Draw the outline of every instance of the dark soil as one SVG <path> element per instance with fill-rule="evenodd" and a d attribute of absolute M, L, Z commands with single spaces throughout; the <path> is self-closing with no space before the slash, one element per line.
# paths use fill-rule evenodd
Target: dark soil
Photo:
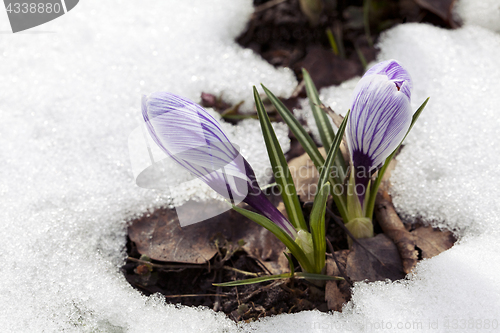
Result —
<path fill-rule="evenodd" d="M 393 243 L 384 238 L 385 242 L 379 237 L 368 239 L 363 243 L 364 248 L 354 247 L 349 251 L 345 232 L 327 216 L 327 238 L 332 244 L 336 259 L 340 262 L 341 271 L 332 269 L 331 264 L 335 265 L 331 254 L 327 254 L 327 275 L 348 276 L 349 283 L 345 281 L 333 281 L 321 286 L 316 285 L 304 280 L 286 279 L 234 287 L 216 287 L 213 283 L 227 282 L 249 278 L 249 274 L 267 275 L 271 274 L 259 259 L 247 254 L 238 244 L 241 239 L 231 239 L 230 242 L 212 241 L 213 246 L 218 246 L 218 252 L 206 264 L 190 264 L 152 260 L 139 253 L 134 242 L 128 239 L 127 245 L 128 261 L 121 269 L 129 283 L 146 295 L 161 293 L 169 303 L 191 306 L 204 306 L 217 311 L 222 311 L 235 321 L 252 321 L 264 316 L 298 312 L 304 310 L 317 310 L 325 312 L 332 310 L 341 311 L 342 305 L 349 301 L 351 294 L 349 282 L 367 280 L 372 281 L 389 279 L 398 280 L 405 277 L 399 255 Z M 455 240 L 449 231 L 441 231 L 424 227 L 421 223 L 413 224 L 404 224 L 408 231 L 423 231 L 426 238 L 425 242 L 437 244 L 440 248 L 434 254 L 435 248 L 419 248 L 418 242 L 415 247 L 419 254 L 418 260 L 428 258 L 452 246 Z M 378 223 L 374 219 L 375 233 L 382 236 Z M 351 263 L 347 257 L 357 251 L 362 254 L 353 255 Z M 305 217 L 309 214 L 308 209 L 304 209 Z M 142 223 L 140 218 L 132 223 Z M 429 251 L 428 257 L 422 254 Z M 433 235 L 438 238 L 433 241 Z"/>
<path fill-rule="evenodd" d="M 383 31 L 396 25 L 407 22 L 424 22 L 447 28 L 459 26 L 450 16 L 454 0 L 369 0 L 369 6 L 363 8 L 363 0 L 323 0 L 324 7 L 317 25 L 313 26 L 301 11 L 298 0 L 289 0 L 281 2 L 265 0 L 255 0 L 256 10 L 245 31 L 237 40 L 240 45 L 253 50 L 274 66 L 289 67 L 294 71 L 299 81 L 302 79 L 302 67 L 308 70 L 318 89 L 326 86 L 337 85 L 350 78 L 364 73 L 365 64 L 375 59 L 377 51 L 374 46 Z M 333 51 L 326 32 L 331 31 L 337 44 L 338 54 Z M 365 25 L 364 14 L 368 7 L 368 31 Z"/>
<path fill-rule="evenodd" d="M 155 293 L 164 294 L 168 303 L 192 306 L 205 306 L 215 310 L 224 312 L 235 321 L 256 319 L 265 316 L 283 313 L 294 313 L 299 311 L 316 309 L 327 311 L 324 291 L 306 282 L 284 280 L 232 287 L 215 287 L 211 283 L 224 282 L 249 278 L 249 276 L 225 269 L 217 268 L 216 261 L 221 258 L 213 258 L 210 262 L 210 269 L 203 265 L 198 268 L 183 268 L 181 263 L 178 269 L 154 268 L 152 274 L 145 268 L 146 274 L 139 274 L 141 265 L 136 262 L 130 261 L 121 268 L 130 284 L 148 296 Z M 250 272 L 266 274 L 265 270 L 253 259 L 247 256 L 244 251 L 238 251 L 226 262 L 227 266 Z M 133 243 L 129 242 L 127 247 L 133 254 L 134 248 Z M 162 262 L 153 261 L 155 263 L 166 264 Z"/>
<path fill-rule="evenodd" d="M 138 251 L 134 243 L 128 238 L 127 247 L 128 261 L 122 268 L 123 273 L 130 284 L 148 296 L 155 293 L 160 293 L 166 297 L 167 302 L 192 306 L 205 306 L 215 310 L 224 312 L 235 321 L 247 320 L 254 320 L 264 316 L 296 312 L 315 309 L 326 312 L 328 308 L 325 299 L 325 289 L 303 280 L 281 280 L 234 287 L 216 287 L 211 284 L 245 279 L 251 277 L 228 268 L 235 268 L 242 271 L 265 275 L 270 274 L 261 262 L 247 255 L 245 251 L 238 249 L 232 250 L 233 254 L 228 258 L 227 248 L 219 247 L 219 251 L 207 264 L 199 265 L 191 265 L 179 263 L 168 263 L 143 257 Z M 329 225 L 327 236 L 336 249 L 347 249 L 347 238 L 341 228 L 336 225 Z M 309 214 L 306 209 L 303 214 Z"/>

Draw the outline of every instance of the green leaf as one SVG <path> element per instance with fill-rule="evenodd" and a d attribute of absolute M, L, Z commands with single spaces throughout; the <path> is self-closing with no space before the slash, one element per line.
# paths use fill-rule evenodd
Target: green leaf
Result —
<path fill-rule="evenodd" d="M 329 41 L 331 47 L 335 55 L 339 56 L 339 50 L 336 43 L 333 33 L 330 27 L 326 29 L 326 34 Z"/>
<path fill-rule="evenodd" d="M 325 183 L 315 197 L 314 202 L 309 221 L 313 243 L 314 253 L 314 260 L 315 272 L 319 273 L 323 270 L 325 263 L 326 244 L 325 237 L 326 237 L 325 222 L 326 202 L 328 198 L 330 187 L 329 183 Z"/>
<path fill-rule="evenodd" d="M 247 279 L 228 282 L 222 283 L 213 283 L 214 286 L 230 287 L 233 286 L 245 285 L 258 283 L 275 280 L 282 279 L 287 279 L 292 277 L 296 279 L 321 280 L 328 280 L 333 281 L 340 280 L 344 280 L 343 278 L 339 277 L 332 276 L 320 274 L 307 273 L 303 272 L 299 272 L 293 274 L 287 273 L 276 275 L 271 275 L 254 278 Z"/>
<path fill-rule="evenodd" d="M 281 196 L 291 223 L 297 229 L 307 230 L 307 226 L 303 215 L 302 210 L 288 165 L 275 133 L 257 90 L 254 86 L 254 95 L 257 111 L 270 161 L 272 166 L 276 182 L 281 187 Z"/>
<path fill-rule="evenodd" d="M 398 146 L 393 152 L 385 161 L 384 165 L 379 171 L 376 179 L 370 191 L 369 198 L 366 208 L 366 217 L 372 218 L 373 214 L 376 197 L 377 192 L 383 177 L 391 161 L 395 155 L 401 145 L 404 141 L 427 104 L 430 98 L 429 96 L 416 111 L 413 115 L 411 124 L 406 134 L 401 142 Z"/>
<path fill-rule="evenodd" d="M 329 151 L 336 135 L 330 122 L 329 116 L 322 110 L 318 92 L 308 72 L 304 69 L 302 69 L 307 94 L 313 114 L 320 136 L 323 145 L 326 151 Z M 346 168 L 346 164 L 341 153 L 334 161 L 335 166 L 339 172 L 339 178 L 336 182 L 341 183 L 345 176 Z"/>
<path fill-rule="evenodd" d="M 313 267 L 303 250 L 299 246 L 290 236 L 290 235 L 270 220 L 263 216 L 259 214 L 233 205 L 233 209 L 248 218 L 257 223 L 271 232 L 286 246 L 299 262 L 305 271 L 312 271 Z"/>
<path fill-rule="evenodd" d="M 325 162 L 323 157 L 317 148 L 313 140 L 294 116 L 278 98 L 277 99 L 273 93 L 263 86 L 263 88 L 269 99 L 275 107 L 280 115 L 287 124 L 311 159 L 318 170 L 321 170 Z M 342 197 L 336 195 L 332 192 L 334 201 L 340 212 L 341 216 L 345 219 L 345 208 L 343 208 L 344 202 Z M 331 177 L 330 180 L 333 190 L 333 184 L 342 185 L 343 176 L 340 172 L 340 177 Z M 338 164 L 339 160 L 337 157 L 334 162 L 338 170 L 343 171 L 342 163 L 343 159 Z"/>
<path fill-rule="evenodd" d="M 330 123 L 327 115 L 322 111 L 320 107 L 321 103 L 318 92 L 308 72 L 304 69 L 302 69 L 303 76 L 305 84 L 307 94 L 316 124 L 317 125 L 322 143 L 326 151 L 329 151 L 335 137 L 335 134 L 333 128 Z"/>
<path fill-rule="evenodd" d="M 341 124 L 338 131 L 334 141 L 328 153 L 325 163 L 322 168 L 320 174 L 318 182 L 318 188 L 322 188 L 324 184 L 328 181 L 333 163 L 338 152 L 345 130 L 350 111 L 346 115 Z"/>
<path fill-rule="evenodd" d="M 262 86 L 265 92 L 269 99 L 285 122 L 288 126 L 299 142 L 311 159 L 318 170 L 324 163 L 324 159 L 313 140 L 307 132 L 295 117 L 281 101 L 270 91 L 263 85 Z"/>
<path fill-rule="evenodd" d="M 295 267 L 291 257 L 285 252 L 283 252 L 283 253 L 287 259 L 289 264 L 290 274 L 291 277 L 295 271 Z"/>

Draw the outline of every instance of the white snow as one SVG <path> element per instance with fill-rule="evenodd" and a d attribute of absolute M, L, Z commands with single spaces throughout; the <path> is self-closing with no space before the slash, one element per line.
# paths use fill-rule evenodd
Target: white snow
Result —
<path fill-rule="evenodd" d="M 37 33 L 10 34 L 6 15 L 0 9 L 0 156 L 2 163 L 0 169 L 0 332 L 259 332 L 404 331 L 490 331 L 500 319 L 499 249 L 500 217 L 498 178 L 500 149 L 499 145 L 500 35 L 472 24 L 453 32 L 415 23 L 394 28 L 382 38 L 380 60 L 396 58 L 406 66 L 414 78 L 413 107 L 417 107 L 429 95 L 430 102 L 406 143 L 393 177 L 395 200 L 399 210 L 410 218 L 419 216 L 431 225 L 452 227 L 461 239 L 451 250 L 419 264 L 416 271 L 407 281 L 395 283 L 357 283 L 353 298 L 342 313 L 305 312 L 268 318 L 256 323 L 237 325 L 210 310 L 165 305 L 159 298 L 142 296 L 127 283 L 119 271 L 124 255 L 126 220 L 169 202 L 165 195 L 135 186 L 127 149 L 127 137 L 134 128 L 141 94 L 166 89 L 198 101 L 200 92 L 221 93 L 233 103 L 244 98 L 251 105 L 251 86 L 262 82 L 278 95 L 289 95 L 296 83 L 290 71 L 276 70 L 231 41 L 243 27 L 251 11 L 251 0 L 137 2 L 85 0 L 63 17 L 32 30 Z M 351 91 L 344 87 L 323 89 L 324 101 L 339 110 L 346 109 L 345 95 Z M 484 19 L 493 21 L 494 12 L 484 12 Z M 234 136 L 247 137 L 236 128 Z"/>
<path fill-rule="evenodd" d="M 496 0 L 459 0 L 454 7 L 454 14 L 458 16 L 466 25 L 477 25 L 489 29 L 493 31 L 500 32 L 500 1 Z"/>

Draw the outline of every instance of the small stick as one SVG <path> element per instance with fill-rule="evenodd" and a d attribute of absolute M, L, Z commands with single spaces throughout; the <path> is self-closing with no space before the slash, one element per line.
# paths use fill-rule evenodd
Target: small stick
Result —
<path fill-rule="evenodd" d="M 208 296 L 225 297 L 229 297 L 229 295 L 223 294 L 181 294 L 177 295 L 164 295 L 165 298 L 172 298 L 191 297 L 199 297 Z"/>
<path fill-rule="evenodd" d="M 255 290 L 243 298 L 242 302 L 246 302 L 254 296 L 268 289 L 270 289 L 274 287 L 280 286 L 280 285 L 285 283 L 285 280 L 278 280 L 268 285 Z"/>
<path fill-rule="evenodd" d="M 336 257 L 335 252 L 331 243 L 328 239 L 327 237 L 326 240 L 328 247 L 335 262 L 339 270 L 339 272 L 344 279 L 344 280 L 348 282 L 351 286 L 352 288 L 353 284 L 349 277 L 347 275 L 345 271 L 345 268 L 341 267 L 340 263 L 339 262 Z"/>
<path fill-rule="evenodd" d="M 261 276 L 260 274 L 246 271 L 241 270 L 234 267 L 226 266 L 221 267 L 226 270 L 233 271 L 237 273 L 243 274 L 244 275 L 257 277 Z"/>
<path fill-rule="evenodd" d="M 281 3 L 287 1 L 285 0 L 272 0 L 265 3 L 254 8 L 254 14 L 268 9 Z"/>
<path fill-rule="evenodd" d="M 143 264 L 151 265 L 151 267 L 162 269 L 168 269 L 174 272 L 179 272 L 185 269 L 190 268 L 203 269 L 208 268 L 209 270 L 209 265 L 202 264 L 200 265 L 188 265 L 190 264 L 183 265 L 179 265 L 157 264 L 131 257 L 128 257 L 127 260 Z M 258 277 L 260 276 L 260 274 L 241 270 L 233 267 L 227 266 L 222 266 L 222 269 L 236 272 L 244 275 Z M 272 273 L 268 271 L 271 276 Z"/>

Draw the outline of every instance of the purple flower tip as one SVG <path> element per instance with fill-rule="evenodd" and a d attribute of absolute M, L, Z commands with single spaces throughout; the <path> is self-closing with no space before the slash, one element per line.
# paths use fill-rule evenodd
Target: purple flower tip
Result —
<path fill-rule="evenodd" d="M 357 174 L 365 173 L 365 177 L 356 177 L 356 183 L 367 183 L 371 173 L 383 164 L 385 160 L 398 146 L 407 132 L 411 123 L 412 113 L 410 103 L 412 84 L 410 74 L 395 60 L 389 60 L 377 64 L 368 70 L 358 83 L 353 93 L 350 115 L 346 129 L 346 136 L 354 167 Z"/>

